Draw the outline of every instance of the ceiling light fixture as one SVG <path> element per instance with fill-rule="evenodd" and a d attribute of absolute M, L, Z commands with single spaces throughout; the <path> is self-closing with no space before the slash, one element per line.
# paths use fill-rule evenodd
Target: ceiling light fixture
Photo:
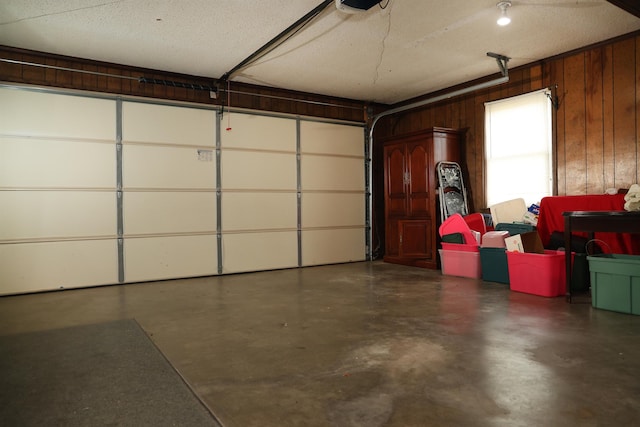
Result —
<path fill-rule="evenodd" d="M 501 26 L 505 26 L 509 24 L 511 21 L 507 13 L 507 9 L 512 5 L 511 1 L 499 1 L 501 2 L 497 3 L 497 7 L 501 10 L 501 15 L 497 21 L 497 24 Z"/>

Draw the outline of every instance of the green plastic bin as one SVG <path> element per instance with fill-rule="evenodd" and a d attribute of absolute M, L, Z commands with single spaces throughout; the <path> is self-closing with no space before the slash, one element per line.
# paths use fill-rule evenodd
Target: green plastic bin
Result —
<path fill-rule="evenodd" d="M 624 313 L 640 315 L 640 256 L 619 254 L 601 254 L 599 255 L 587 256 L 591 280 L 592 307 Z"/>
<path fill-rule="evenodd" d="M 482 273 L 482 280 L 487 281 L 509 284 L 509 274 L 506 250 L 505 248 L 481 247 L 480 250 L 480 257 Z"/>
<path fill-rule="evenodd" d="M 535 231 L 536 227 L 530 224 L 522 223 L 500 223 L 495 226 L 495 231 L 508 231 L 511 236 L 528 232 Z"/>

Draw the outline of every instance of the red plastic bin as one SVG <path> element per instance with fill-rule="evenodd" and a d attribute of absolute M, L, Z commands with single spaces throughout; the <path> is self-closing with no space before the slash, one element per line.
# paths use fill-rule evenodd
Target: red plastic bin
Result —
<path fill-rule="evenodd" d="M 481 276 L 480 252 L 460 251 L 449 250 L 443 249 L 439 249 L 442 269 L 442 274 L 447 275 L 474 278 L 480 278 Z"/>
<path fill-rule="evenodd" d="M 545 250 L 544 254 L 507 251 L 507 259 L 509 275 L 510 289 L 514 291 L 547 297 L 556 297 L 566 294 L 566 274 L 565 255 L 564 251 Z"/>

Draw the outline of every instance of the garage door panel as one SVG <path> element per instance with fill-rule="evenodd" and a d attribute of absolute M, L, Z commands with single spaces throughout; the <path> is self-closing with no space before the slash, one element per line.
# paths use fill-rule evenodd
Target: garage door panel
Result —
<path fill-rule="evenodd" d="M 215 235 L 201 235 L 199 236 L 172 236 L 137 238 L 125 239 L 124 245 L 125 265 L 125 278 L 126 282 L 132 282 L 213 275 L 217 273 L 217 239 Z"/>
<path fill-rule="evenodd" d="M 74 191 L 0 191 L 0 206 L 6 207 L 1 214 L 2 222 L 0 229 L 0 240 L 59 238 L 73 238 L 99 236 L 115 236 L 117 231 L 116 218 L 116 198 L 114 193 L 108 192 Z"/>
<path fill-rule="evenodd" d="M 140 234 L 186 233 L 201 232 L 216 232 L 216 198 L 214 192 L 128 192 L 123 195 L 124 215 L 124 227 L 125 235 Z"/>
<path fill-rule="evenodd" d="M 364 165 L 363 160 L 359 159 L 327 156 L 321 156 L 308 155 L 302 156 L 301 165 L 301 173 L 302 187 L 303 191 L 308 190 L 364 191 L 365 186 L 364 177 Z"/>
<path fill-rule="evenodd" d="M 216 127 L 217 123 L 215 111 L 193 108 L 175 106 L 148 104 L 132 102 L 123 102 L 122 111 L 123 111 L 122 128 L 123 143 L 140 142 L 147 143 L 200 146 L 213 148 L 215 144 Z"/>
<path fill-rule="evenodd" d="M 124 188 L 135 188 L 164 189 L 179 188 L 202 189 L 215 189 L 216 183 L 215 154 L 214 149 L 200 149 L 189 147 L 155 146 L 137 145 L 124 145 L 123 150 L 123 182 Z"/>
<path fill-rule="evenodd" d="M 364 194 L 334 193 L 304 193 L 302 199 L 302 227 L 359 226 L 364 226 L 365 222 L 365 215 Z"/>
<path fill-rule="evenodd" d="M 297 238 L 297 231 L 289 232 L 271 232 L 227 234 L 223 234 L 223 273 L 230 273 L 267 270 L 274 269 L 296 267 L 298 263 Z"/>
<path fill-rule="evenodd" d="M 116 188 L 116 153 L 115 144 L 93 143 L 82 141 L 57 140 L 49 139 L 32 139 L 16 137 L 0 137 L 0 186 L 7 187 L 69 188 L 73 187 L 94 188 Z"/>
<path fill-rule="evenodd" d="M 271 193 L 244 192 L 240 193 L 223 193 L 222 198 L 222 231 L 291 228 L 297 228 L 297 195 L 293 193 Z"/>
<path fill-rule="evenodd" d="M 116 129 L 116 102 L 112 100 L 23 90 L 0 88 L 0 133 L 12 135 L 22 135 L 34 137 L 59 137 L 82 139 L 98 139 L 115 141 Z"/>
<path fill-rule="evenodd" d="M 337 155 L 358 156 L 363 156 L 364 150 L 364 129 L 360 127 L 318 122 L 302 121 L 300 126 L 301 130 L 301 153 L 316 153 Z"/>
<path fill-rule="evenodd" d="M 297 170 L 295 154 L 271 153 L 225 150 L 222 154 L 222 162 L 221 169 L 223 189 L 253 189 L 276 190 L 297 190 Z"/>
<path fill-rule="evenodd" d="M 110 284 L 118 283 L 117 243 L 115 239 L 106 240 L 72 241 L 8 244 L 0 245 L 0 294 L 10 294 L 82 287 Z"/>
<path fill-rule="evenodd" d="M 296 123 L 293 119 L 270 117 L 257 115 L 238 113 L 231 113 L 225 112 L 223 119 L 223 125 L 230 124 L 231 130 L 227 131 L 222 129 L 221 136 L 221 144 L 223 148 L 237 148 L 278 151 L 289 151 L 295 154 L 296 148 Z"/>
<path fill-rule="evenodd" d="M 365 237 L 365 233 L 364 229 L 337 229 L 335 230 L 303 230 L 302 235 L 302 265 L 306 266 L 345 262 L 362 261 L 366 259 Z"/>

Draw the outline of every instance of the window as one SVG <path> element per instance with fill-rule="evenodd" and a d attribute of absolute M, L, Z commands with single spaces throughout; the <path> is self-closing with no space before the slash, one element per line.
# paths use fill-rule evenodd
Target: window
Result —
<path fill-rule="evenodd" d="M 550 93 L 548 89 L 496 101 L 485 103 L 485 132 L 486 184 L 487 206 L 522 197 L 528 205 L 539 202 L 542 197 L 552 195 L 552 152 L 551 107 Z"/>

